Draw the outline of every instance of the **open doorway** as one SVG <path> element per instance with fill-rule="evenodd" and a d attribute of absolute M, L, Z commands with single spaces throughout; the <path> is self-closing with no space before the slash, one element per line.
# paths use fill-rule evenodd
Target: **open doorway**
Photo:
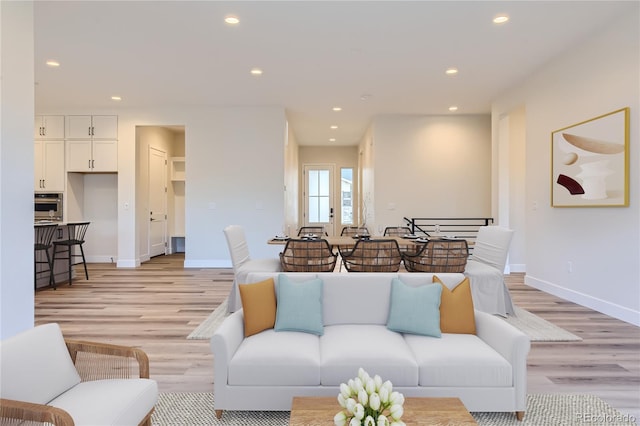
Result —
<path fill-rule="evenodd" d="M 185 160 L 185 126 L 136 126 L 136 229 L 137 243 L 140 262 L 148 261 L 151 257 L 185 251 Z"/>

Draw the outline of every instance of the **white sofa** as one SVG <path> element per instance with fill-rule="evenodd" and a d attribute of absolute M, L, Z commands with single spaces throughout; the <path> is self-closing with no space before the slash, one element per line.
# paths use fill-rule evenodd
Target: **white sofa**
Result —
<path fill-rule="evenodd" d="M 289 280 L 298 282 L 320 277 L 323 281 L 322 300 L 324 334 L 320 336 L 301 332 L 279 332 L 269 329 L 245 338 L 243 328 L 243 310 L 228 316 L 210 340 L 214 358 L 214 403 L 217 416 L 222 416 L 222 410 L 290 410 L 293 396 L 337 396 L 340 384 L 356 376 L 359 367 L 392 382 L 395 388 L 406 396 L 459 397 L 470 412 L 515 412 L 520 420 L 526 408 L 526 365 L 530 344 L 528 336 L 498 317 L 475 310 L 476 334 L 444 334 L 439 338 L 393 332 L 386 327 L 390 305 L 391 278 L 397 277 L 407 285 L 416 286 L 432 282 L 432 273 L 361 273 L 357 274 L 323 273 L 287 273 Z M 463 274 L 436 274 L 451 289 L 464 278 Z M 271 277 L 278 283 L 278 273 L 249 273 L 247 283 L 255 283 Z"/>

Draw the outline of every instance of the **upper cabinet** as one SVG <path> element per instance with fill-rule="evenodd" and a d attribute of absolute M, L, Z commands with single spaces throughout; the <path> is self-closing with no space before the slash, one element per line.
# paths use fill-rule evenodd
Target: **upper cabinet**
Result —
<path fill-rule="evenodd" d="M 78 139 L 82 140 L 93 139 L 103 139 L 118 140 L 117 116 L 99 115 L 74 115 L 72 116 L 67 116 L 66 135 L 66 139 Z"/>
<path fill-rule="evenodd" d="M 34 131 L 34 140 L 42 140 L 46 139 L 51 140 L 63 140 L 65 137 L 65 117 L 61 115 L 39 115 L 35 116 Z"/>
<path fill-rule="evenodd" d="M 66 129 L 66 166 L 68 172 L 117 172 L 117 116 L 93 115 L 95 116 L 67 116 Z"/>

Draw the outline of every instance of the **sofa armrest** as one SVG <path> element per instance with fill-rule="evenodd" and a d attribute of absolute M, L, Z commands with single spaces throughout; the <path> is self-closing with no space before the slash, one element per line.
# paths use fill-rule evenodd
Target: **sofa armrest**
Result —
<path fill-rule="evenodd" d="M 241 309 L 226 317 L 213 335 L 210 342 L 210 346 L 214 357 L 214 386 L 218 385 L 222 386 L 227 384 L 229 362 L 244 339 L 244 325 L 243 310 Z"/>
<path fill-rule="evenodd" d="M 101 343 L 64 339 L 72 359 L 83 382 L 84 381 L 113 378 L 128 378 L 132 377 L 149 378 L 149 359 L 145 352 L 141 349 L 125 346 Z"/>
<path fill-rule="evenodd" d="M 5 424 L 4 419 L 15 419 L 43 423 L 49 423 L 58 426 L 74 426 L 74 422 L 70 414 L 60 408 L 39 404 L 21 401 L 17 401 L 4 398 L 0 400 L 0 423 Z"/>
<path fill-rule="evenodd" d="M 513 373 L 514 386 L 516 390 L 517 406 L 517 411 L 524 411 L 526 407 L 527 377 L 527 358 L 530 348 L 530 339 L 527 335 L 504 320 L 490 314 L 476 310 L 475 315 L 477 336 L 499 353 L 511 364 Z"/>

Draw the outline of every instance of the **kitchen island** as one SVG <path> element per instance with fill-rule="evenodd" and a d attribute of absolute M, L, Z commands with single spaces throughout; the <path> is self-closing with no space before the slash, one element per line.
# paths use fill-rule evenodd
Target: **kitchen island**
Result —
<path fill-rule="evenodd" d="M 49 255 L 53 260 L 53 252 L 55 248 L 53 245 L 53 241 L 63 240 L 68 238 L 68 226 L 65 222 L 42 220 L 34 222 L 34 227 L 43 226 L 54 224 L 58 226 L 54 234 L 52 242 L 52 246 L 49 250 Z M 35 280 L 35 286 L 36 290 L 50 287 L 50 278 L 46 263 L 37 263 L 35 271 L 36 275 Z M 53 266 L 55 281 L 56 285 L 63 284 L 69 282 L 68 264 L 66 260 L 56 260 Z M 46 254 L 42 251 L 36 251 L 34 254 L 36 262 L 47 262 Z"/>

